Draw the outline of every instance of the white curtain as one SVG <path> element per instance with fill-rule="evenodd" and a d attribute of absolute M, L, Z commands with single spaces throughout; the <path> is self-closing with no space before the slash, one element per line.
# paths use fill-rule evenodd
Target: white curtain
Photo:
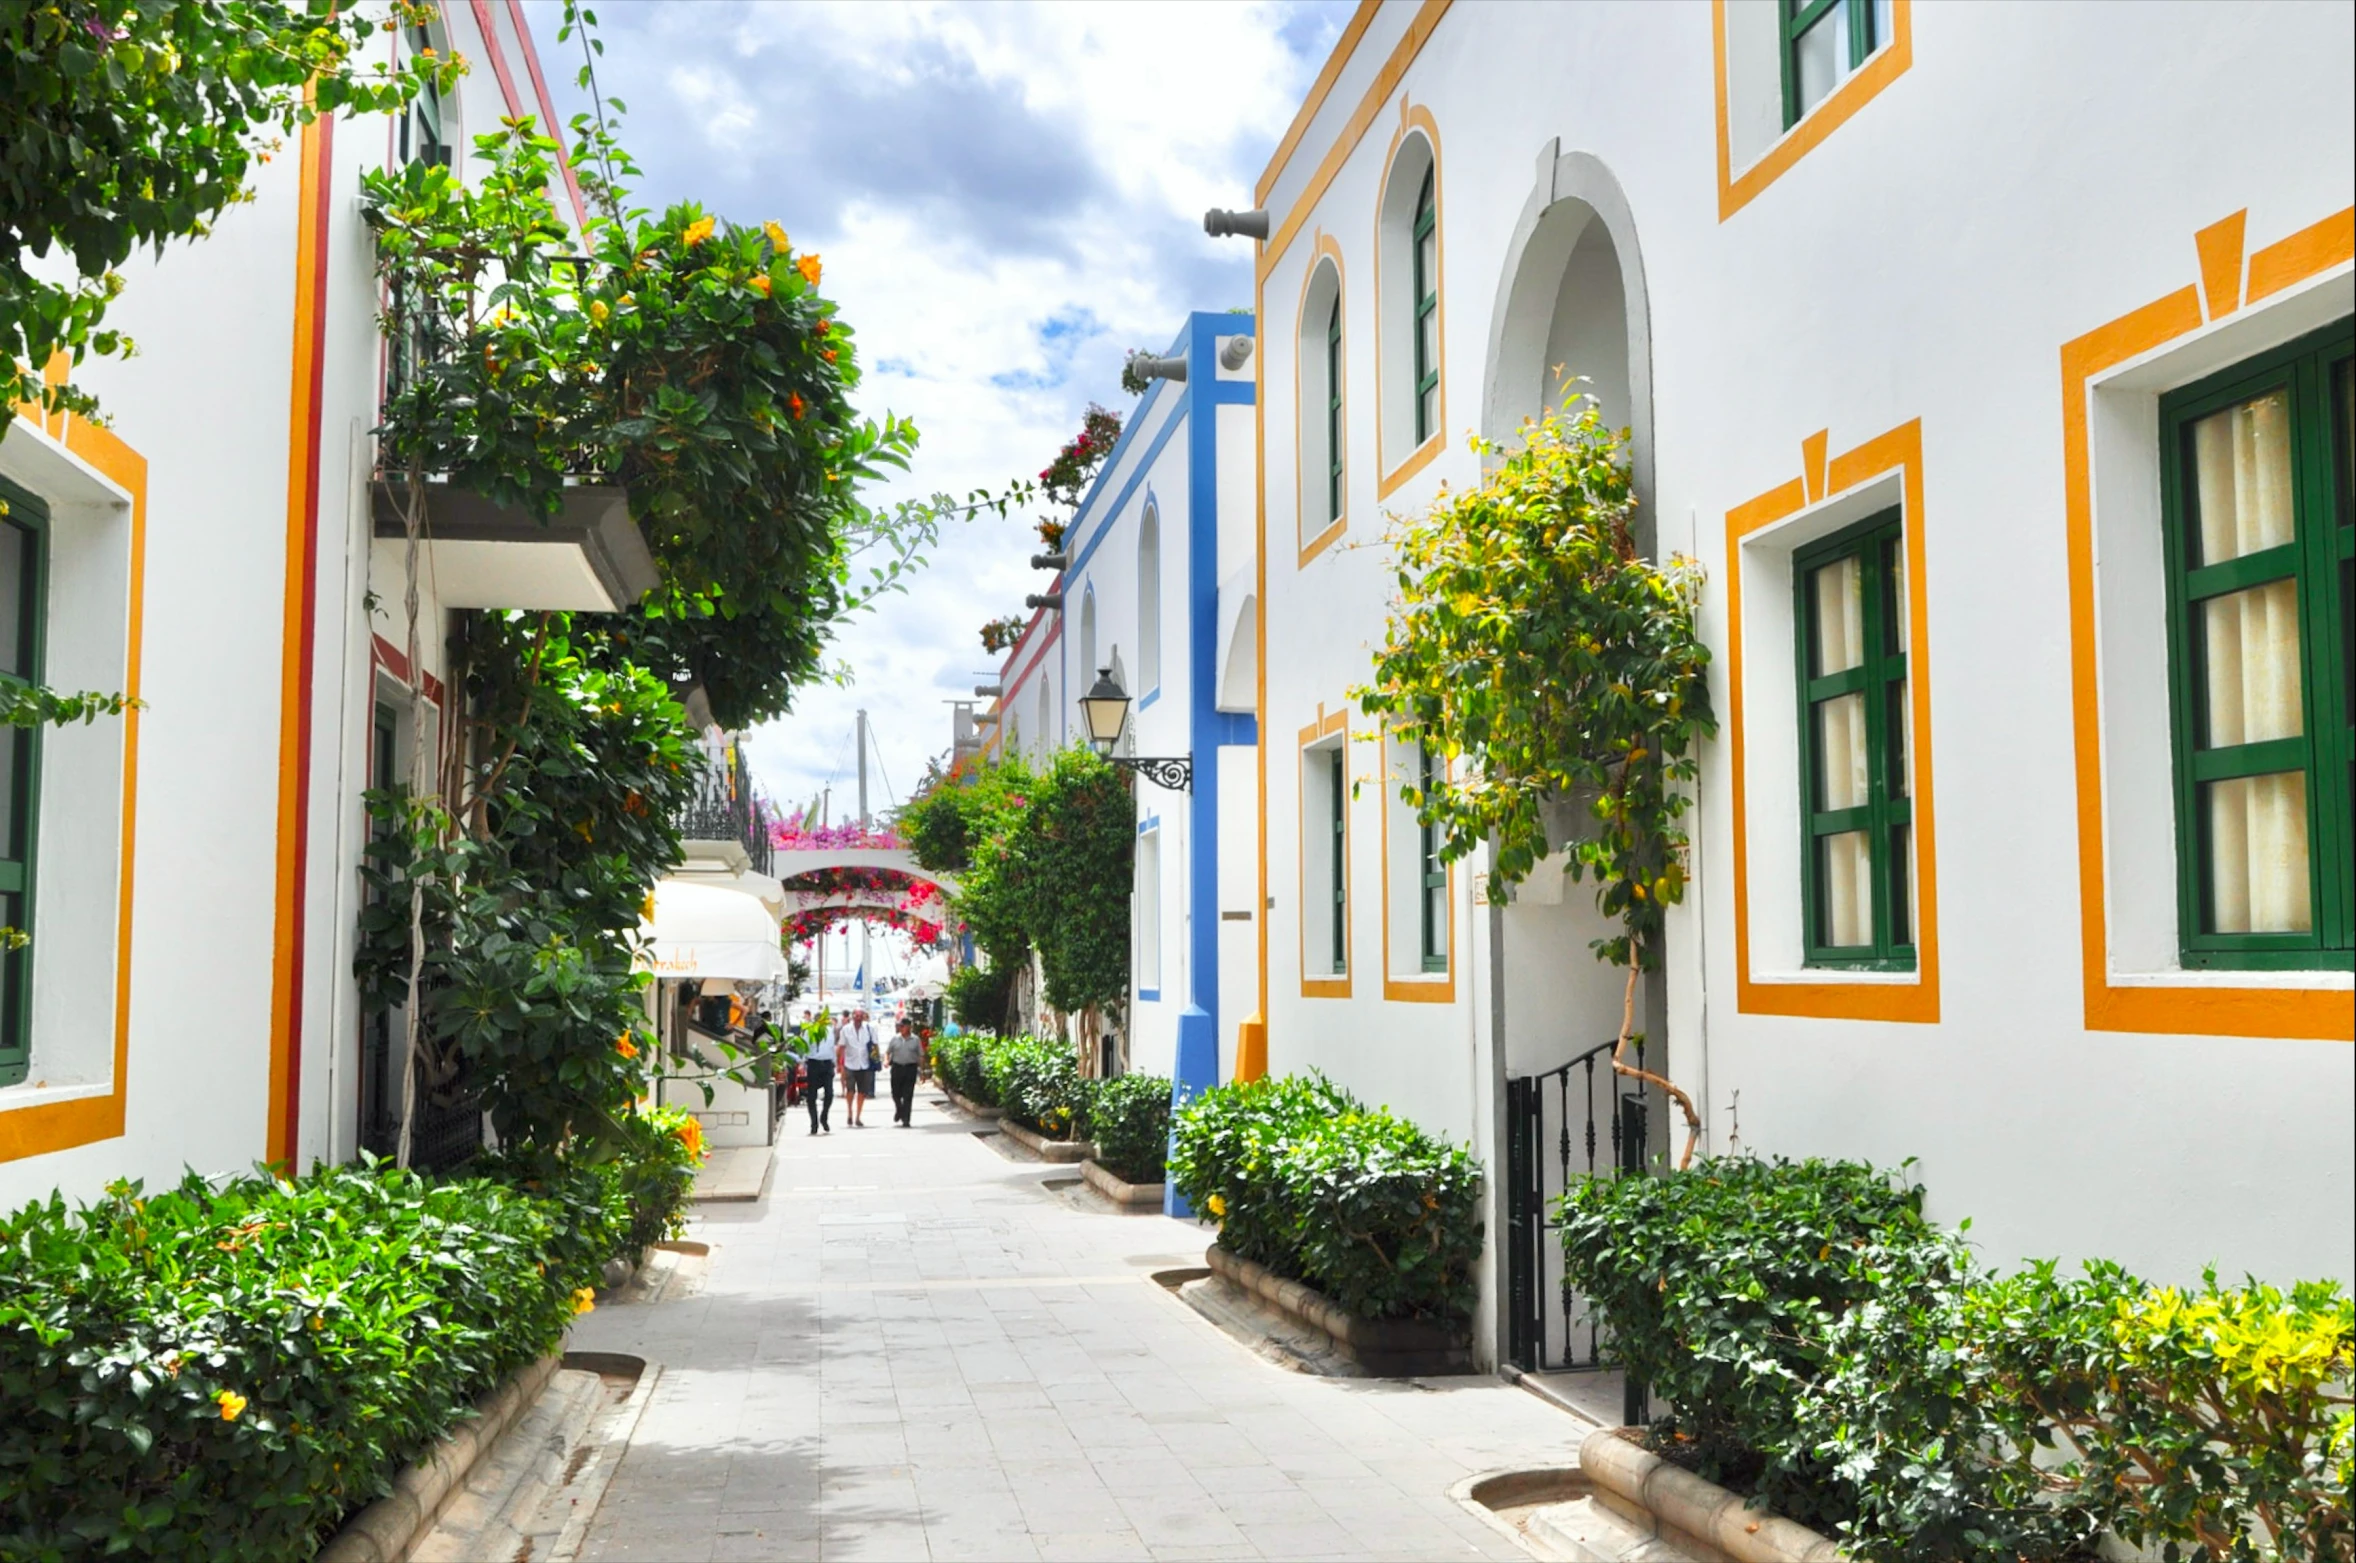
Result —
<path fill-rule="evenodd" d="M 2282 772 L 2210 784 L 2205 788 L 2209 844 L 2210 898 L 2214 933 L 2305 932 L 2311 925 L 2306 804 L 2303 772 Z M 2304 730 L 2296 579 L 2284 577 L 2200 603 L 2207 748 L 2222 748 L 2300 736 Z M 2199 421 L 2193 431 L 2202 566 L 2289 544 L 2295 536 L 2288 394 L 2274 391 Z"/>

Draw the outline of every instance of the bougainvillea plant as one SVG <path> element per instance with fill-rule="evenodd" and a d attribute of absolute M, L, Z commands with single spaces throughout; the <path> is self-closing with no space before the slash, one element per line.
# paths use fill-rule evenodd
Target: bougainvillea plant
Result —
<path fill-rule="evenodd" d="M 897 850 L 903 845 L 891 826 L 877 823 L 862 824 L 855 819 L 838 824 L 822 824 L 813 819 L 808 809 L 796 809 L 773 823 L 770 834 L 773 848 L 785 851 L 839 850 Z"/>
<path fill-rule="evenodd" d="M 1526 877 L 1556 848 L 1567 848 L 1565 872 L 1595 881 L 1597 905 L 1619 930 L 1592 943 L 1598 958 L 1628 969 L 1620 1052 L 1626 1053 L 1638 973 L 1657 966 L 1665 907 L 1681 901 L 1686 881 L 1686 814 L 1699 740 L 1717 730 L 1706 683 L 1709 654 L 1694 625 L 1701 571 L 1690 560 L 1646 561 L 1635 548 L 1627 434 L 1607 428 L 1593 401 L 1575 396 L 1526 428 L 1523 447 L 1510 453 L 1479 439 L 1475 451 L 1498 462 L 1485 480 L 1395 524 L 1389 535 L 1398 590 L 1370 683 L 1354 692 L 1362 708 L 1444 761 L 1429 792 L 1408 783 L 1400 793 L 1440 835 L 1442 856 L 1455 861 L 1494 837 L 1493 896 Z M 1562 797 L 1588 799 L 1589 826 L 1567 843 L 1549 840 L 1544 805 Z M 1693 1108 L 1676 1086 L 1649 1074 L 1686 1108 L 1692 1152 Z"/>

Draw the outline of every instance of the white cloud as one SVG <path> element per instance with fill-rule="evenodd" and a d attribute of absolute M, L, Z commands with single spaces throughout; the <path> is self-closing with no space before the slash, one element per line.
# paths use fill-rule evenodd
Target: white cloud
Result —
<path fill-rule="evenodd" d="M 1348 12 L 1342 0 L 1311 5 L 1233 4 L 1020 5 L 722 4 L 605 7 L 599 87 L 630 105 L 623 136 L 647 173 L 638 195 L 650 206 L 693 198 L 738 220 L 777 219 L 826 262 L 826 287 L 858 334 L 865 409 L 914 416 L 924 436 L 915 471 L 888 494 L 961 493 L 1036 472 L 1071 434 L 1090 400 L 1127 410 L 1116 376 L 1125 349 L 1166 346 L 1187 311 L 1249 304 L 1249 248 L 1202 235 L 1199 215 L 1209 205 L 1241 206 Z M 1026 563 L 1037 542 L 1028 524 L 987 517 L 954 526 L 910 590 L 841 628 L 833 653 L 851 664 L 852 682 L 803 691 L 795 713 L 752 734 L 748 748 L 764 786 L 791 805 L 832 784 L 837 818 L 851 809 L 853 711 L 869 710 L 880 757 L 873 802 L 902 797 L 950 737 L 947 705 L 994 672 L 977 630 L 1046 584 Z M 556 6 L 537 0 L 530 13 L 553 80 L 577 69 L 577 45 L 556 45 Z"/>

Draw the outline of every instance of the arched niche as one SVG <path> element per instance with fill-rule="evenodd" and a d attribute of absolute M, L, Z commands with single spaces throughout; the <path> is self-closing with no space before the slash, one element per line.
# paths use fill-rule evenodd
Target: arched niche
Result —
<path fill-rule="evenodd" d="M 1586 379 L 1608 423 L 1631 430 L 1637 542 L 1648 553 L 1654 552 L 1652 400 L 1648 302 L 1640 251 L 1626 195 L 1607 167 L 1590 153 L 1560 153 L 1558 141 L 1549 141 L 1538 157 L 1534 185 L 1508 242 L 1490 327 L 1482 433 L 1511 448 L 1522 424 L 1562 398 L 1554 371 Z"/>

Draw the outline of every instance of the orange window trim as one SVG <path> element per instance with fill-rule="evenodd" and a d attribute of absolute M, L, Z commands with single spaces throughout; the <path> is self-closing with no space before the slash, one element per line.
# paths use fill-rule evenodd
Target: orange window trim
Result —
<path fill-rule="evenodd" d="M 1341 311 L 1342 329 L 1337 371 L 1342 379 L 1342 415 L 1335 433 L 1341 445 L 1339 455 L 1342 472 L 1341 513 L 1313 536 L 1301 540 L 1296 519 L 1297 568 L 1303 568 L 1343 536 L 1348 526 L 1351 468 L 1348 459 L 1348 423 L 1356 402 L 1348 390 L 1349 334 L 1345 272 L 1339 244 L 1321 231 L 1315 237 L 1310 264 L 1305 274 L 1296 311 L 1294 457 L 1296 500 L 1307 475 L 1302 472 L 1303 433 L 1312 410 L 1304 405 L 1305 366 L 1303 326 L 1307 300 L 1321 265 L 1329 260 L 1335 273 L 1336 307 Z M 1319 408 L 1314 414 L 1323 418 L 1325 409 Z"/>
<path fill-rule="evenodd" d="M 2346 987 L 2296 989 L 2254 986 L 2114 984 L 2109 970 L 2096 591 L 2088 423 L 2090 382 L 2106 371 L 2201 329 L 2241 307 L 2356 258 L 2356 209 L 2348 207 L 2249 256 L 2247 290 L 2241 288 L 2245 209 L 2195 234 L 2200 280 L 2135 309 L 2061 346 L 2064 481 L 2084 1011 L 2087 1030 L 2347 1041 L 2356 1040 L 2356 1008 Z"/>
<path fill-rule="evenodd" d="M 1441 146 L 1436 122 L 1426 106 L 1409 103 L 1402 94 L 1400 123 L 1387 150 L 1375 205 L 1375 426 L 1378 470 L 1377 501 L 1384 500 L 1428 466 L 1446 445 L 1448 378 L 1446 366 L 1445 221 L 1446 189 L 1440 168 Z M 1438 409 L 1432 433 L 1405 455 L 1395 467 L 1390 467 L 1384 434 L 1387 354 L 1382 334 L 1382 275 L 1385 258 L 1381 230 L 1384 201 L 1399 152 L 1411 132 L 1420 132 L 1429 145 L 1433 168 L 1434 196 L 1436 355 L 1439 366 Z M 1408 318 L 1409 336 L 1406 346 L 1413 364 L 1416 300 L 1411 299 Z M 1411 221 L 1409 244 L 1411 257 L 1414 241 Z M 1411 382 L 1408 395 L 1416 394 Z"/>
<path fill-rule="evenodd" d="M 1390 811 L 1405 806 L 1386 763 L 1382 769 L 1380 864 L 1382 919 L 1383 999 L 1387 1002 L 1420 1003 L 1451 1003 L 1455 1002 L 1458 942 L 1454 919 L 1455 863 L 1445 863 L 1447 882 L 1444 892 L 1448 929 L 1448 966 L 1445 972 L 1398 976 L 1393 963 Z"/>
<path fill-rule="evenodd" d="M 1300 989 L 1303 998 L 1349 999 L 1355 970 L 1353 909 L 1349 891 L 1348 865 L 1356 847 L 1347 823 L 1348 799 L 1346 792 L 1342 802 L 1345 820 L 1343 927 L 1344 951 L 1351 957 L 1339 977 L 1311 978 L 1306 957 L 1306 929 L 1305 900 L 1298 922 Z M 1298 820 L 1299 857 L 1297 885 L 1305 896 L 1308 831 L 1303 801 L 1306 762 L 1301 759 L 1311 746 L 1339 733 L 1344 761 L 1344 781 L 1347 786 L 1349 771 L 1347 760 L 1350 739 L 1347 708 L 1328 715 L 1320 703 L 1318 719 L 1300 729 L 1296 749 L 1296 816 Z"/>
<path fill-rule="evenodd" d="M 1730 762 L 1732 767 L 1733 859 L 1738 1011 L 1745 1013 L 1934 1024 L 1940 1017 L 1940 979 L 1927 584 L 1920 419 L 1912 420 L 1827 461 L 1828 431 L 1803 440 L 1802 475 L 1748 501 L 1726 514 Z M 1902 473 L 1903 528 L 1908 578 L 1910 740 L 1914 746 L 1914 839 L 1917 910 L 1917 970 L 1914 982 L 1755 982 L 1751 952 L 1741 544 L 1748 535 L 1893 470 Z"/>
<path fill-rule="evenodd" d="M 1370 84 L 1342 130 L 1268 241 L 1260 244 L 1256 270 L 1264 278 L 1293 242 L 1339 171 L 1364 136 L 1447 11 L 1451 0 L 1424 0 L 1407 29 Z M 1273 165 L 1263 184 L 1272 184 L 1279 165 Z"/>
<path fill-rule="evenodd" d="M 123 724 L 122 814 L 116 941 L 115 1028 L 111 1089 L 108 1093 L 0 1111 L 0 1163 L 120 1137 L 125 1133 L 128 1084 L 138 752 L 141 710 L 134 704 L 119 719 Z M 39 429 L 128 495 L 131 521 L 124 692 L 136 700 L 141 688 L 144 605 L 144 572 L 148 477 L 146 459 L 110 431 L 64 414 L 52 418 L 28 408 Z M 63 378 L 63 364 L 53 364 L 51 378 Z"/>
<path fill-rule="evenodd" d="M 1725 0 L 1712 0 L 1717 172 L 1719 220 L 1724 223 L 1912 66 L 1911 0 L 1892 0 L 1892 38 L 1739 175 L 1732 169 L 1729 109 Z"/>

